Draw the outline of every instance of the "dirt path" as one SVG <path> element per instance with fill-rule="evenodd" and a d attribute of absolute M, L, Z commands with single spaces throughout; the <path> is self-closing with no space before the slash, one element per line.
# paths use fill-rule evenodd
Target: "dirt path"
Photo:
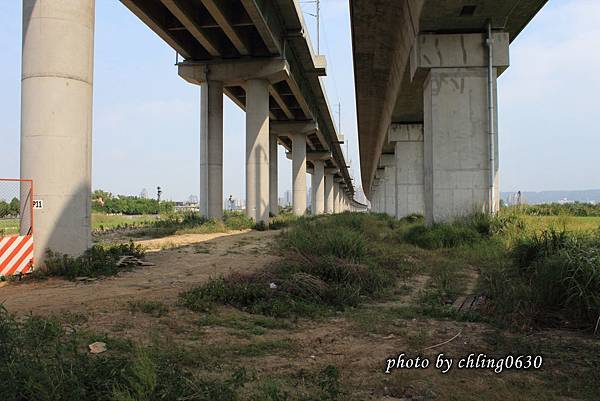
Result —
<path fill-rule="evenodd" d="M 167 237 L 163 239 L 147 241 L 143 245 L 155 250 L 165 246 L 171 248 L 148 253 L 145 259 L 157 266 L 139 268 L 129 272 L 122 273 L 118 276 L 90 282 L 72 282 L 59 279 L 53 279 L 13 284 L 0 288 L 0 300 L 10 312 L 20 313 L 49 314 L 67 311 L 74 313 L 97 311 L 113 311 L 128 300 L 136 298 L 158 299 L 167 303 L 173 303 L 181 291 L 204 282 L 211 276 L 224 275 L 230 272 L 239 272 L 252 271 L 273 261 L 277 258 L 267 252 L 273 237 L 277 235 L 277 231 L 265 232 L 252 231 L 224 234 L 197 234 Z"/>

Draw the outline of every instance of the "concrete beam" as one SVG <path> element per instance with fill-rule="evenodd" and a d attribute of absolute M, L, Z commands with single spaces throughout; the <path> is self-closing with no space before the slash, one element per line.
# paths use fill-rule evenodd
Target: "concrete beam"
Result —
<path fill-rule="evenodd" d="M 279 58 L 269 58 L 267 59 L 247 59 L 232 61 L 215 62 L 209 63 L 185 62 L 179 64 L 178 68 L 178 72 L 181 77 L 187 81 L 194 84 L 198 84 L 207 80 L 215 80 L 224 82 L 225 87 L 234 85 L 243 86 L 247 80 L 258 79 L 266 80 L 272 84 L 288 79 L 289 75 L 289 67 L 287 61 Z"/>
<path fill-rule="evenodd" d="M 210 55 L 220 57 L 222 54 L 204 30 L 191 17 L 192 13 L 189 7 L 182 6 L 183 3 L 177 2 L 174 0 L 160 0 L 165 7 L 172 13 L 190 33 L 207 51 Z"/>
<path fill-rule="evenodd" d="M 269 93 L 273 98 L 287 118 L 291 120 L 295 119 L 294 118 L 294 115 L 289 108 L 286 103 L 277 91 L 271 84 L 269 88 Z"/>
<path fill-rule="evenodd" d="M 318 125 L 315 121 L 311 120 L 305 121 L 271 121 L 270 126 L 271 132 L 279 136 L 286 136 L 290 134 L 299 135 L 297 134 L 307 135 L 315 133 L 318 129 Z"/>
<path fill-rule="evenodd" d="M 472 34 L 420 34 L 417 38 L 412 50 L 410 59 L 411 77 L 414 77 L 418 70 L 436 68 L 460 68 L 475 67 L 486 68 L 488 64 L 488 53 L 485 34 L 474 33 Z M 509 35 L 505 32 L 494 32 L 493 37 L 494 42 L 493 51 L 494 67 L 498 68 L 498 76 L 509 66 Z"/>
<path fill-rule="evenodd" d="M 226 3 L 221 1 L 217 2 L 214 0 L 201 0 L 203 4 L 210 14 L 220 27 L 236 49 L 242 56 L 246 56 L 249 54 L 248 45 L 245 40 L 237 31 L 227 17 L 224 7 Z"/>

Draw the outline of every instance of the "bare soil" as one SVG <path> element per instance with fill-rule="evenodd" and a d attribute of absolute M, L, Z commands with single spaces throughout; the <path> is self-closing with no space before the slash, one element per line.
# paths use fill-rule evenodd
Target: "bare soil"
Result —
<path fill-rule="evenodd" d="M 559 401 L 579 400 L 566 391 L 559 395 L 548 387 L 554 381 L 564 381 L 568 387 L 574 372 L 587 367 L 584 359 L 569 359 L 569 353 L 598 348 L 594 339 L 565 331 L 539 332 L 524 343 L 518 335 L 502 332 L 488 324 L 422 316 L 408 317 L 397 312 L 419 302 L 419 293 L 428 285 L 429 277 L 426 271 L 418 272 L 399 289 L 395 299 L 342 312 L 328 318 L 290 320 L 287 328 L 269 329 L 259 333 L 239 326 L 257 317 L 229 307 L 220 307 L 209 313 L 195 313 L 178 305 L 178 293 L 207 281 L 212 276 L 225 275 L 231 272 L 253 272 L 279 259 L 272 251 L 272 243 L 277 232 L 252 232 L 221 234 L 191 234 L 141 242 L 152 250 L 145 258 L 156 266 L 139 268 L 114 277 L 88 282 L 72 282 L 56 279 L 11 284 L 0 288 L 0 299 L 10 312 L 54 315 L 81 328 L 146 343 L 158 337 L 171 344 L 195 350 L 200 346 L 203 353 L 222 357 L 228 370 L 243 366 L 252 369 L 257 379 L 298 377 L 298 372 L 317 371 L 328 365 L 335 365 L 340 369 L 344 395 L 339 400 L 408 401 L 426 400 L 457 401 L 496 400 Z M 528 351 L 529 344 L 542 344 L 546 358 L 544 371 L 512 371 L 496 374 L 488 370 L 454 370 L 444 376 L 436 368 L 400 370 L 385 375 L 386 358 L 404 353 L 408 356 L 426 356 L 434 363 L 438 352 L 457 357 L 479 352 L 500 356 Z M 166 306 L 168 312 L 159 316 L 132 310 L 131 301 L 158 301 Z M 258 355 L 241 355 L 232 350 L 259 344 L 288 344 L 289 348 L 262 352 Z M 467 275 L 464 295 L 471 294 L 477 277 L 476 271 Z M 209 324 L 198 324 L 202 318 L 217 319 Z"/>

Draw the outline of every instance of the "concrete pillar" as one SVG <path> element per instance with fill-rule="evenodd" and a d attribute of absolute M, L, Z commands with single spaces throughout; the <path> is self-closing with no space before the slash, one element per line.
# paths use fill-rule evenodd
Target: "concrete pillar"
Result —
<path fill-rule="evenodd" d="M 21 112 L 21 178 L 34 180 L 35 199 L 43 200 L 43 208 L 35 211 L 34 225 L 36 265 L 41 265 L 47 248 L 65 254 L 78 255 L 91 246 L 91 182 L 92 110 L 95 0 L 59 1 L 23 0 Z"/>
<path fill-rule="evenodd" d="M 277 151 L 278 139 L 276 135 L 270 134 L 269 151 L 269 191 L 270 195 L 269 200 L 270 210 L 270 214 L 274 216 L 279 213 L 278 196 L 278 156 Z"/>
<path fill-rule="evenodd" d="M 424 207 L 423 162 L 423 124 L 391 124 L 389 136 L 389 142 L 393 144 L 395 148 L 396 170 L 396 218 L 400 219 L 412 214 L 417 214 L 424 215 L 425 205 Z"/>
<path fill-rule="evenodd" d="M 313 197 L 311 198 L 312 202 L 312 208 L 313 215 L 319 215 L 324 213 L 325 193 L 324 166 L 324 162 L 321 160 L 317 160 L 313 161 L 314 171 L 312 177 L 312 193 Z"/>
<path fill-rule="evenodd" d="M 202 215 L 209 218 L 220 219 L 223 215 L 223 83 L 217 81 L 201 82 L 201 111 L 200 150 L 200 185 L 199 208 Z"/>
<path fill-rule="evenodd" d="M 303 134 L 292 134 L 292 182 L 293 204 L 293 214 L 300 217 L 306 213 L 307 205 L 306 171 L 306 136 Z"/>
<path fill-rule="evenodd" d="M 488 194 L 489 154 L 488 149 L 489 135 L 487 131 L 487 71 L 482 68 L 468 69 L 454 69 L 440 68 L 431 70 L 425 85 L 425 97 L 424 148 L 426 221 L 429 223 L 448 220 L 475 212 L 486 212 L 488 205 Z M 495 197 L 494 210 L 498 210 L 497 161 L 497 143 L 495 149 L 496 167 L 494 189 Z M 453 82 L 459 82 L 458 88 Z"/>
<path fill-rule="evenodd" d="M 338 196 L 339 198 L 339 186 L 337 182 L 336 183 L 334 178 L 333 187 L 333 212 L 334 214 L 339 213 Z"/>
<path fill-rule="evenodd" d="M 325 200 L 325 213 L 330 214 L 334 213 L 334 175 L 332 174 L 325 174 L 325 195 L 324 193 Z"/>
<path fill-rule="evenodd" d="M 499 209 L 498 175 L 497 116 L 497 91 L 496 76 L 509 66 L 508 52 L 509 38 L 508 33 L 496 32 L 493 37 L 492 91 L 488 94 L 488 51 L 485 34 L 423 34 L 418 38 L 415 51 L 411 54 L 411 75 L 419 74 L 426 77 L 424 85 L 424 193 L 426 222 L 448 221 L 474 212 L 495 211 Z M 490 135 L 488 109 L 493 106 L 493 135 Z M 490 205 L 490 187 L 493 194 Z M 489 179 L 491 167 L 493 179 Z M 492 157 L 495 163 L 490 166 Z M 487 99 L 490 94 L 491 104 Z"/>
<path fill-rule="evenodd" d="M 254 79 L 246 82 L 246 200 L 246 214 L 255 221 L 268 223 L 269 215 L 269 104 L 268 81 L 261 79 Z"/>
<path fill-rule="evenodd" d="M 392 154 L 383 154 L 380 159 L 380 165 L 383 169 L 383 179 L 384 203 L 383 212 L 392 217 L 395 217 L 396 201 L 396 187 L 395 156 Z"/>

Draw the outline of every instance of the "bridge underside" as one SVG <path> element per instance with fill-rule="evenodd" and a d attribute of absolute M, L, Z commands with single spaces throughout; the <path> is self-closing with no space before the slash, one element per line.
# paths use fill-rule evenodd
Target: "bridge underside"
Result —
<path fill-rule="evenodd" d="M 350 0 L 362 182 L 363 188 L 375 208 L 400 217 L 412 213 L 425 213 L 429 221 L 448 219 L 477 210 L 495 211 L 498 201 L 497 176 L 496 79 L 508 66 L 508 46 L 548 0 L 515 0 L 511 1 L 473 0 L 466 2 L 462 0 Z M 488 25 L 493 29 L 493 58 L 489 60 Z M 393 176 L 384 172 L 396 169 L 393 185 L 385 185 Z M 458 83 L 457 91 L 451 87 Z"/>
<path fill-rule="evenodd" d="M 200 178 L 200 211 L 209 218 L 221 218 L 223 210 L 223 93 L 246 111 L 246 213 L 258 222 L 268 222 L 269 214 L 277 214 L 277 145 L 283 145 L 293 158 L 294 212 L 303 215 L 307 207 L 306 173 L 313 174 L 313 213 L 331 213 L 362 207 L 353 200 L 354 190 L 341 146 L 343 139 L 336 131 L 321 79 L 326 73 L 325 57 L 313 53 L 298 3 L 293 0 L 120 0 L 124 5 L 178 53 L 180 77 L 201 87 Z M 23 48 L 21 158 L 21 176 L 35 180 L 37 198 L 44 201 L 45 209 L 36 213 L 36 261 L 42 262 L 46 248 L 73 255 L 81 253 L 91 245 L 91 171 L 94 10 L 94 0 L 23 0 Z"/>

